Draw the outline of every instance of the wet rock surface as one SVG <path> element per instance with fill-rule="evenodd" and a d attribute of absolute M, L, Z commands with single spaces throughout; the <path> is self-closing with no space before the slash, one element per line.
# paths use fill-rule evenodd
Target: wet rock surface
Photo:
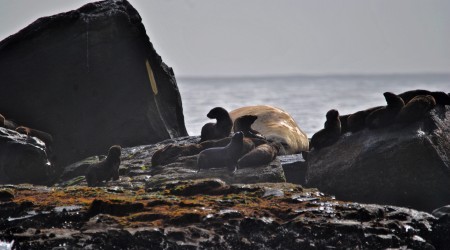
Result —
<path fill-rule="evenodd" d="M 77 10 L 39 19 L 17 33 L 0 42 L 0 77 L 2 84 L 0 95 L 1 114 L 20 123 L 50 133 L 53 137 L 53 147 L 57 162 L 62 166 L 66 165 L 89 156 L 102 153 L 112 145 L 132 146 L 153 143 L 169 138 L 187 135 L 184 123 L 181 99 L 172 69 L 165 64 L 155 50 L 147 35 L 138 12 L 125 0 L 90 3 Z"/>
<path fill-rule="evenodd" d="M 450 161 L 448 157 L 450 153 L 450 106 L 436 106 L 423 120 L 405 125 L 396 125 L 380 129 L 368 130 L 368 129 L 352 134 L 346 134 L 335 144 L 317 151 L 311 151 L 308 157 L 307 181 L 306 185 L 334 195 L 339 199 L 350 200 L 360 202 L 395 205 L 409 207 L 430 212 L 439 207 L 450 204 Z"/>
<path fill-rule="evenodd" d="M 0 184 L 32 183 L 35 184 L 50 184 L 55 176 L 56 168 L 49 162 L 48 152 L 47 148 L 43 142 L 37 138 L 20 134 L 15 131 L 0 127 Z"/>
<path fill-rule="evenodd" d="M 46 249 L 56 247 L 91 249 L 119 248 L 184 249 L 294 249 L 357 248 L 363 249 L 384 248 L 431 248 L 444 249 L 448 244 L 449 220 L 447 215 L 439 219 L 427 213 L 399 207 L 362 204 L 340 201 L 313 188 L 307 189 L 295 184 L 285 183 L 282 168 L 278 159 L 266 167 L 279 169 L 283 178 L 273 178 L 271 182 L 263 182 L 250 172 L 259 172 L 264 175 L 263 167 L 238 170 L 233 176 L 228 170 L 211 170 L 209 174 L 196 174 L 192 165 L 196 156 L 182 157 L 166 165 L 151 166 L 151 157 L 153 153 L 169 144 L 180 145 L 196 143 L 200 137 L 185 137 L 167 140 L 156 144 L 122 149 L 119 180 L 106 182 L 99 187 L 87 187 L 83 172 L 88 164 L 99 161 L 105 156 L 95 156 L 78 163 L 70 165 L 59 183 L 51 187 L 27 185 L 0 185 L 0 242 L 13 242 L 14 249 Z M 301 160 L 299 156 L 282 160 L 285 163 L 298 164 Z M 173 164 L 179 164 L 185 170 L 177 169 Z M 253 184 L 238 184 L 237 180 Z M 249 170 L 240 176 L 239 171 Z"/>
<path fill-rule="evenodd" d="M 172 248 L 189 249 L 193 248 L 208 249 L 214 248 L 251 249 L 295 249 L 358 248 L 363 249 L 386 248 L 444 249 L 448 234 L 449 225 L 447 221 L 439 220 L 427 213 L 399 207 L 362 204 L 339 201 L 314 189 L 306 189 L 294 184 L 280 183 L 238 184 L 228 185 L 218 179 L 204 179 L 187 181 L 168 182 L 152 188 L 124 189 L 118 186 L 91 188 L 83 186 L 59 187 L 47 187 L 27 185 L 6 186 L 14 193 L 14 198 L 10 201 L 0 203 L 0 242 L 14 242 L 14 249 L 47 249 L 55 247 L 94 249 L 118 248 L 122 249 L 139 248 L 163 249 Z"/>

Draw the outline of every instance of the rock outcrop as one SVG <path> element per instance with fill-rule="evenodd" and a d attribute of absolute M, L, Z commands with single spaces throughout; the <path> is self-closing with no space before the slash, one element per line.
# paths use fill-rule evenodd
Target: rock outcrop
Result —
<path fill-rule="evenodd" d="M 184 123 L 181 100 L 173 70 L 164 63 L 153 47 L 147 35 L 138 12 L 125 0 L 90 3 L 77 10 L 48 17 L 40 18 L 22 30 L 0 42 L 0 113 L 22 124 L 50 133 L 54 139 L 53 147 L 58 163 L 65 165 L 92 155 L 100 154 L 114 144 L 119 144 L 125 147 L 152 143 L 166 139 L 187 135 Z"/>
<path fill-rule="evenodd" d="M 15 131 L 0 127 L 0 184 L 16 184 L 21 183 L 44 184 L 50 184 L 55 176 L 55 168 L 50 162 L 47 155 L 47 149 L 44 143 L 39 139 L 20 134 Z"/>
<path fill-rule="evenodd" d="M 417 122 L 405 125 L 396 125 L 382 129 L 374 130 L 365 130 L 349 135 L 345 135 L 335 144 L 317 151 L 311 151 L 308 157 L 307 186 L 315 187 L 322 191 L 335 195 L 339 199 L 381 204 L 388 204 L 409 207 L 430 212 L 434 209 L 450 203 L 450 106 L 437 106 L 423 119 Z"/>

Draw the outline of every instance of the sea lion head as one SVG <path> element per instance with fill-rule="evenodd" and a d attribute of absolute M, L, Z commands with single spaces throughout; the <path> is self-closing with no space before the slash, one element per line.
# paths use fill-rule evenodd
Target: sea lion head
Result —
<path fill-rule="evenodd" d="M 436 102 L 437 103 L 443 105 L 450 105 L 450 96 L 443 92 L 437 91 L 433 92 L 431 92 L 431 94 L 434 98 Z"/>
<path fill-rule="evenodd" d="M 388 105 L 388 107 L 396 108 L 400 108 L 404 106 L 405 105 L 403 99 L 397 95 L 396 95 L 391 92 L 386 92 L 383 94 L 385 98 Z"/>
<path fill-rule="evenodd" d="M 243 132 L 239 131 L 240 132 L 236 132 L 233 136 L 231 142 L 232 143 L 238 142 L 242 142 L 244 137 L 244 136 Z"/>
<path fill-rule="evenodd" d="M 216 107 L 212 109 L 211 109 L 207 115 L 208 118 L 212 119 L 216 119 L 221 117 L 228 116 L 228 113 L 224 108 L 220 107 Z"/>
<path fill-rule="evenodd" d="M 109 157 L 116 158 L 120 158 L 121 152 L 121 146 L 117 145 L 114 145 L 110 147 L 108 154 L 108 159 Z"/>
<path fill-rule="evenodd" d="M 329 110 L 326 114 L 326 116 L 327 120 L 335 120 L 339 118 L 339 112 L 337 110 L 333 109 Z"/>
<path fill-rule="evenodd" d="M 246 123 L 244 124 L 250 124 L 250 125 L 254 123 L 254 122 L 258 117 L 254 115 L 245 115 L 243 116 L 239 117 L 241 118 L 235 119 L 237 120 L 239 119 L 241 121 Z"/>

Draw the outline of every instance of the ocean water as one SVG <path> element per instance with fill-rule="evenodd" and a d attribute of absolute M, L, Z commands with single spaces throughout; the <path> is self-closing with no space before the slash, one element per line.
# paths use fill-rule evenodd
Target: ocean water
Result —
<path fill-rule="evenodd" d="M 221 78 L 181 78 L 177 79 L 179 89 L 182 98 L 185 122 L 189 135 L 199 135 L 202 127 L 205 123 L 214 121 L 205 117 L 211 108 L 220 106 L 229 111 L 243 106 L 258 105 L 271 105 L 282 109 L 291 114 L 301 129 L 310 137 L 324 126 L 326 112 L 331 109 L 336 109 L 343 115 L 372 107 L 386 104 L 383 93 L 388 91 L 398 94 L 408 90 L 421 89 L 450 93 L 450 74 L 417 74 L 415 75 L 381 75 L 359 76 L 346 75 L 332 76 L 299 76 L 277 77 Z"/>

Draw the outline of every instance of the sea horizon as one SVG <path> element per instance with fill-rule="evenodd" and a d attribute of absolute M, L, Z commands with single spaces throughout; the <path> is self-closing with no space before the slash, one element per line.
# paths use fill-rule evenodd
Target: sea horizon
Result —
<path fill-rule="evenodd" d="M 230 111 L 243 106 L 260 105 L 271 105 L 286 111 L 292 116 L 299 126 L 309 137 L 322 128 L 325 121 L 325 113 L 331 109 L 337 109 L 341 115 L 352 113 L 376 106 L 386 105 L 383 93 L 388 91 L 397 94 L 410 90 L 419 89 L 426 89 L 432 91 L 439 91 L 450 92 L 450 73 L 394 73 L 390 74 L 363 74 L 305 75 L 263 76 L 204 77 L 177 77 L 180 92 L 183 106 L 186 129 L 190 135 L 199 135 L 203 124 L 214 121 L 207 118 L 206 115 L 212 108 L 220 106 Z"/>

